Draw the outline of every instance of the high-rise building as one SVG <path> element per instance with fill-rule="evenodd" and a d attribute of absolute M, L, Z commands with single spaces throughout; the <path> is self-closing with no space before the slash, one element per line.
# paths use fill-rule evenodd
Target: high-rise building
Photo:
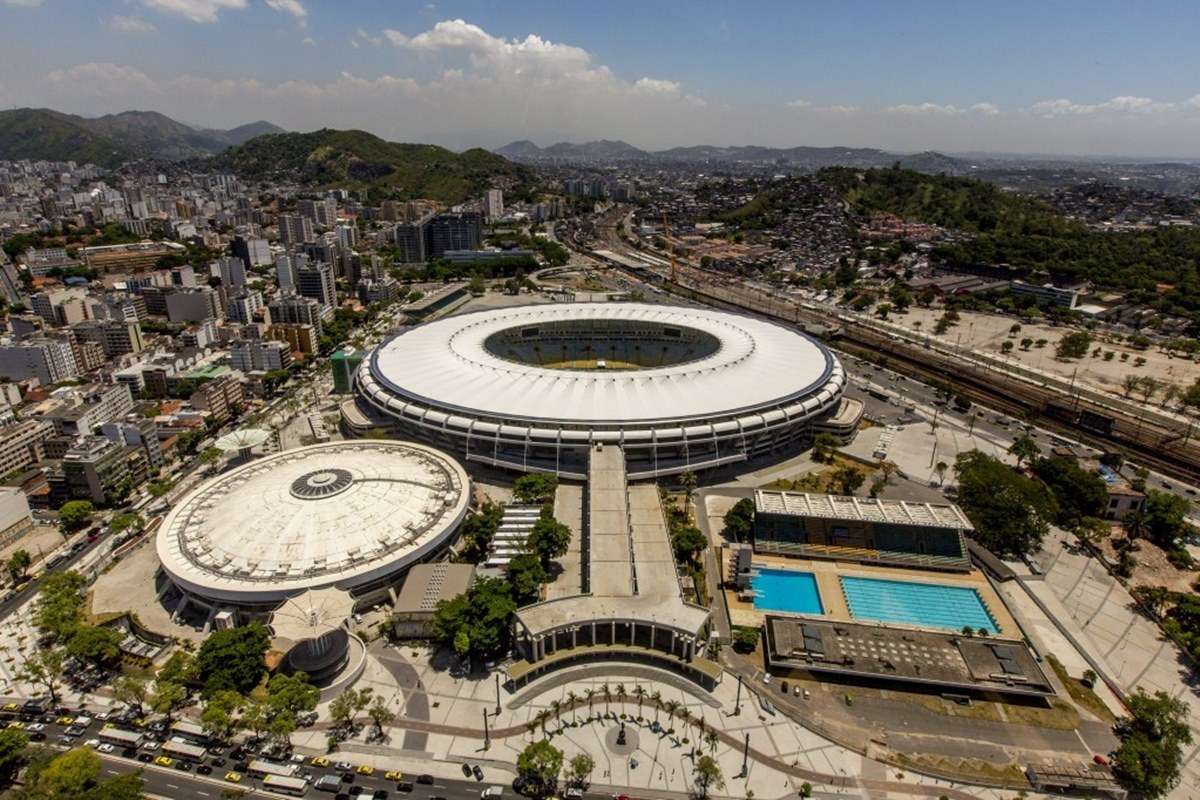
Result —
<path fill-rule="evenodd" d="M 327 263 L 311 263 L 296 271 L 296 292 L 302 296 L 309 297 L 317 300 L 329 309 L 337 305 L 335 279 L 332 266 Z"/>
<path fill-rule="evenodd" d="M 215 266 L 223 286 L 235 289 L 245 286 L 247 282 L 247 269 L 245 261 L 238 257 L 224 257 L 219 259 L 210 266 Z"/>
<path fill-rule="evenodd" d="M 489 189 L 484 196 L 484 213 L 486 218 L 489 222 L 494 221 L 502 217 L 504 212 L 503 193 L 501 189 Z"/>
<path fill-rule="evenodd" d="M 298 245 L 315 240 L 315 231 L 311 220 L 305 216 L 295 215 L 280 215 L 278 219 L 279 235 L 281 241 L 286 245 Z"/>
<path fill-rule="evenodd" d="M 307 262 L 307 258 L 304 254 L 281 255 L 275 262 L 277 282 L 281 292 L 290 293 L 295 291 L 296 285 L 295 271 Z"/>
<path fill-rule="evenodd" d="M 211 287 L 205 286 L 191 289 L 172 292 L 166 298 L 166 310 L 169 321 L 174 322 L 198 322 L 211 318 L 215 319 L 221 316 L 220 302 L 217 293 Z"/>
<path fill-rule="evenodd" d="M 244 372 L 261 371 L 268 372 L 286 369 L 292 362 L 290 345 L 285 341 L 263 340 L 239 340 L 230 347 L 230 363 L 233 368 Z"/>
<path fill-rule="evenodd" d="M 392 234 L 398 254 L 398 260 L 405 263 L 422 263 L 428 260 L 427 244 L 428 236 L 428 225 L 433 216 L 427 216 L 411 222 L 398 223 L 393 229 Z"/>
<path fill-rule="evenodd" d="M 0 345 L 0 377 L 16 381 L 35 376 L 44 387 L 75 377 L 80 373 L 70 341 L 48 338 L 31 338 L 16 342 Z"/>
<path fill-rule="evenodd" d="M 268 306 L 272 323 L 299 323 L 309 325 L 313 327 L 318 338 L 322 335 L 325 312 L 325 308 L 320 301 L 307 297 L 293 295 L 275 298 Z"/>
<path fill-rule="evenodd" d="M 297 205 L 297 210 L 300 215 L 310 220 L 318 226 L 328 228 L 333 226 L 336 222 L 336 202 L 331 198 L 324 198 L 317 200 L 298 200 Z"/>
<path fill-rule="evenodd" d="M 478 212 L 467 211 L 438 214 L 431 219 L 428 226 L 429 236 L 428 254 L 430 258 L 439 258 L 446 250 L 476 250 L 480 248 L 482 237 L 482 215 Z"/>
<path fill-rule="evenodd" d="M 242 324 L 250 324 L 256 321 L 256 316 L 260 309 L 265 308 L 262 293 L 254 290 L 243 290 L 242 292 L 228 298 L 226 309 L 226 320 Z"/>
<path fill-rule="evenodd" d="M 140 327 L 136 321 L 110 320 L 87 322 L 72 327 L 76 335 L 81 340 L 99 343 L 103 348 L 105 359 L 125 354 L 135 354 L 141 352 L 145 346 Z"/>
<path fill-rule="evenodd" d="M 269 244 L 266 239 L 259 238 L 236 236 L 232 243 L 232 251 L 234 255 L 242 260 L 247 268 L 272 264 L 272 259 Z"/>
<path fill-rule="evenodd" d="M 337 350 L 330 359 L 333 376 L 333 393 L 338 394 L 348 394 L 352 391 L 354 376 L 366 355 L 365 351 L 346 348 Z"/>

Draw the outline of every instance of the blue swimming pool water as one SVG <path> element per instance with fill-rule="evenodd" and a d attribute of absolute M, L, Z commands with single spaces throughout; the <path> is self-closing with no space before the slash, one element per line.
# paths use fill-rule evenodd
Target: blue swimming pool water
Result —
<path fill-rule="evenodd" d="M 754 605 L 757 609 L 809 614 L 824 614 L 823 607 L 815 578 L 812 573 L 785 569 L 775 569 L 758 567 L 751 583 L 754 594 Z"/>
<path fill-rule="evenodd" d="M 841 584 L 851 615 L 858 619 L 896 623 L 958 631 L 968 626 L 976 630 L 981 628 L 990 633 L 998 633 L 998 627 L 975 589 L 964 587 L 849 576 L 840 576 Z"/>

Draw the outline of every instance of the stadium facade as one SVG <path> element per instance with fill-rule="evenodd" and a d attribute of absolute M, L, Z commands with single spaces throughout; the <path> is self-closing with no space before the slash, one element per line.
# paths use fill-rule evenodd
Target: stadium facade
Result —
<path fill-rule="evenodd" d="M 630 479 L 646 478 L 791 453 L 809 445 L 815 433 L 826 431 L 846 441 L 853 436 L 862 406 L 842 397 L 848 380 L 842 365 L 826 347 L 796 330 L 756 318 L 711 309 L 637 303 L 523 305 L 452 316 L 406 329 L 379 345 L 361 365 L 356 376 L 356 402 L 344 408 L 343 424 L 350 433 L 360 435 L 386 428 L 406 438 L 419 438 L 472 461 L 520 471 L 545 471 L 580 480 L 586 476 L 589 446 L 597 442 L 621 445 L 627 456 Z"/>

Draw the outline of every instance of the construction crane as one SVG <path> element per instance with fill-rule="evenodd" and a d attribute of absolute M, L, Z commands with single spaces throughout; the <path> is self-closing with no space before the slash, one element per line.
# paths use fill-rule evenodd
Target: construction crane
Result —
<path fill-rule="evenodd" d="M 670 257 L 671 273 L 671 283 L 678 283 L 677 264 L 673 247 L 670 241 L 670 229 L 665 211 L 662 217 L 664 234 L 664 241 L 666 242 L 668 251 Z"/>

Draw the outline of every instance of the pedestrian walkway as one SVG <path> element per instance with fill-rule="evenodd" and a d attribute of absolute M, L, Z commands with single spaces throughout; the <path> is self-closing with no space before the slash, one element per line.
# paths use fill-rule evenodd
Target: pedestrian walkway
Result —
<path fill-rule="evenodd" d="M 1192 710 L 1189 719 L 1195 742 L 1184 752 L 1181 784 L 1169 795 L 1172 799 L 1194 798 L 1200 790 L 1200 702 L 1193 685 L 1193 669 L 1174 644 L 1162 634 L 1157 625 L 1136 611 L 1133 600 L 1123 585 L 1109 574 L 1099 562 L 1069 545 L 1069 535 L 1053 529 L 1041 552 L 1033 559 L 1043 574 L 1042 579 L 1030 578 L 1024 581 L 1029 590 L 1064 609 L 1079 630 L 1076 636 L 1107 673 L 1129 694 L 1141 687 L 1148 692 L 1163 691 L 1186 702 Z"/>

